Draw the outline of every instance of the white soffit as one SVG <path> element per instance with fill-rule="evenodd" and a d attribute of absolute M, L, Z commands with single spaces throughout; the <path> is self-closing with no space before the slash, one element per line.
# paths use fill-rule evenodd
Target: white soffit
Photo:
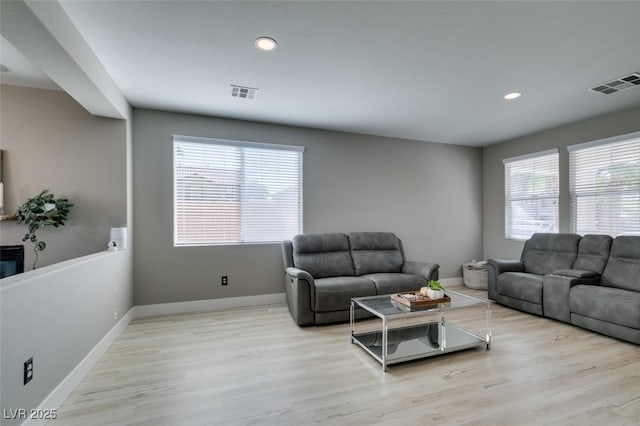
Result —
<path fill-rule="evenodd" d="M 130 115 L 128 102 L 62 8 L 56 0 L 45 1 L 14 0 L 0 2 L 0 32 L 4 38 L 60 87 L 91 113 L 95 115 L 116 118 L 126 118 Z"/>
<path fill-rule="evenodd" d="M 12 45 L 4 38 L 4 37 L 0 37 L 0 64 L 8 68 L 8 72 L 0 72 L 0 83 L 4 84 L 54 90 L 61 90 L 59 86 L 52 81 L 44 72 L 34 65 Z"/>

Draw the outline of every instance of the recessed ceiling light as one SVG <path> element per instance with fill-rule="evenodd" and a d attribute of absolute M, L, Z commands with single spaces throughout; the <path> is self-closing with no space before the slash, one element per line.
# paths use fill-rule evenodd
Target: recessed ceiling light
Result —
<path fill-rule="evenodd" d="M 261 50 L 268 51 L 274 50 L 277 46 L 277 43 L 275 39 L 268 37 L 260 37 L 256 39 L 255 44 L 257 48 Z"/>
<path fill-rule="evenodd" d="M 523 94 L 519 92 L 513 92 L 505 95 L 504 98 L 506 100 L 513 100 L 518 98 Z"/>

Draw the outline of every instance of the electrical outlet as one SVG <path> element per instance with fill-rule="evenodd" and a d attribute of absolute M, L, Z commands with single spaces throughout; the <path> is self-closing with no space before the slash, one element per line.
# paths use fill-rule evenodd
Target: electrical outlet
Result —
<path fill-rule="evenodd" d="M 28 360 L 24 362 L 23 377 L 23 384 L 25 385 L 30 382 L 33 378 L 33 358 L 29 358 Z"/>
<path fill-rule="evenodd" d="M 224 286 L 228 285 L 228 277 L 226 276 L 222 276 L 221 279 L 221 285 Z"/>

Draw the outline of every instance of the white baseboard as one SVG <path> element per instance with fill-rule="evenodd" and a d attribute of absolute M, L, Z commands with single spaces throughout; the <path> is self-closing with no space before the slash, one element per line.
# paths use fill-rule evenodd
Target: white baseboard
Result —
<path fill-rule="evenodd" d="M 455 277 L 451 278 L 441 278 L 440 281 L 442 285 L 446 287 L 450 287 L 463 286 L 463 277 Z"/>
<path fill-rule="evenodd" d="M 217 311 L 238 307 L 273 304 L 280 304 L 285 303 L 285 293 L 276 293 L 274 294 L 269 294 L 250 296 L 224 298 L 220 299 L 197 300 L 193 301 L 145 305 L 139 305 L 134 307 L 134 318 L 141 318 L 160 315 L 175 314 L 198 312 Z"/>
<path fill-rule="evenodd" d="M 118 338 L 134 317 L 134 307 L 132 307 L 96 345 L 80 362 L 42 402 L 37 408 L 46 412 L 52 409 L 58 409 L 64 401 L 80 383 L 94 366 L 97 362 L 106 352 L 113 342 Z M 49 420 L 41 419 L 35 419 L 30 418 L 21 424 L 27 426 L 43 425 Z"/>

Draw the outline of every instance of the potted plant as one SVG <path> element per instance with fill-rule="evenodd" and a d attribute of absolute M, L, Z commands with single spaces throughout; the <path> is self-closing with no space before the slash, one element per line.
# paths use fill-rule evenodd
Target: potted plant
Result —
<path fill-rule="evenodd" d="M 31 241 L 34 245 L 33 251 L 35 255 L 35 259 L 33 263 L 33 269 L 36 269 L 36 264 L 38 260 L 38 253 L 43 251 L 46 247 L 46 242 L 38 240 L 36 233 L 39 229 L 51 226 L 57 228 L 64 225 L 69 213 L 70 209 L 73 205 L 65 198 L 55 199 L 55 196 L 45 189 L 39 194 L 34 197 L 29 199 L 22 205 L 18 209 L 16 213 L 17 217 L 17 224 L 24 223 L 28 226 L 28 231 L 21 241 Z"/>
<path fill-rule="evenodd" d="M 430 299 L 435 300 L 444 298 L 445 295 L 444 290 L 439 280 L 429 280 L 427 284 L 428 289 L 427 291 L 427 295 Z"/>

